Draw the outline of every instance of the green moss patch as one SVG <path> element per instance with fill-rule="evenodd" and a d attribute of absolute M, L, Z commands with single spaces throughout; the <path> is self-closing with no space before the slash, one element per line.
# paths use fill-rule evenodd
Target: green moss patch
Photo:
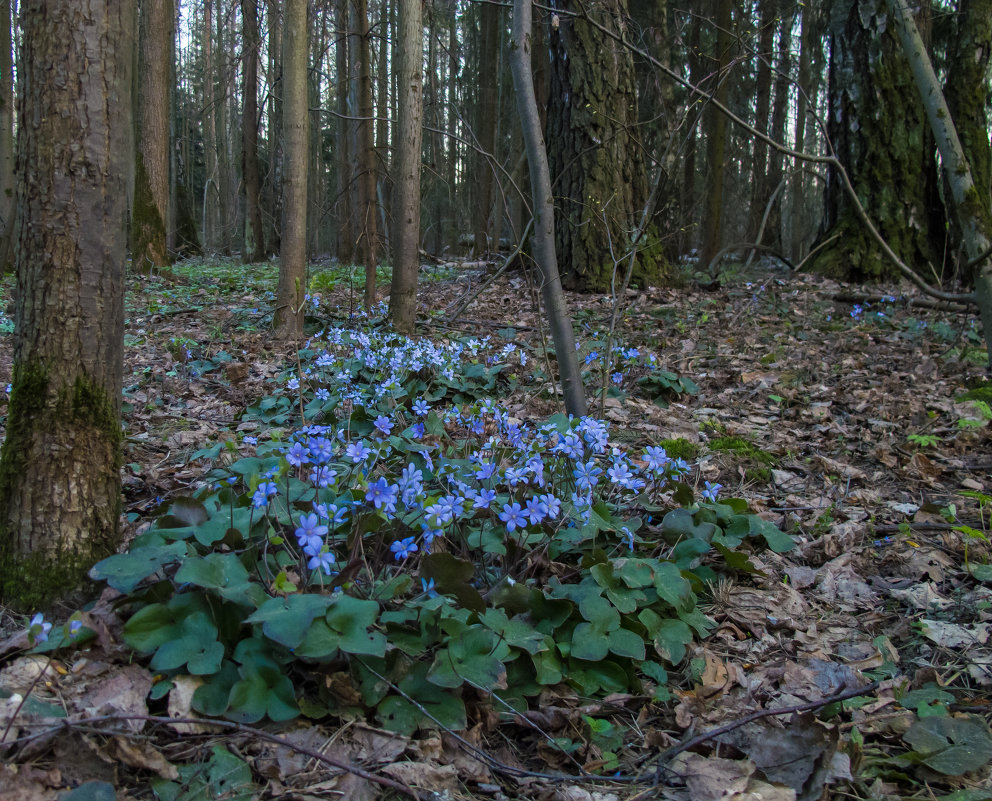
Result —
<path fill-rule="evenodd" d="M 698 457 L 700 450 L 699 446 L 683 438 L 662 439 L 659 444 L 665 451 L 668 456 L 674 459 L 681 458 L 687 461 L 693 461 Z"/>

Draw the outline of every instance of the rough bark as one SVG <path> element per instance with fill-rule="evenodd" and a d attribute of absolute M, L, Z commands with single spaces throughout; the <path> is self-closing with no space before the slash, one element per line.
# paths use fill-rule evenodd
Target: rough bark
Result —
<path fill-rule="evenodd" d="M 777 10 L 777 3 L 766 0 L 760 7 L 760 13 L 757 60 L 757 77 L 755 87 L 755 128 L 764 133 L 768 133 L 772 91 L 772 66 Z M 770 181 L 767 173 L 768 155 L 768 147 L 762 140 L 755 140 L 751 167 L 752 171 L 749 232 L 753 241 L 763 219 L 765 207 L 774 187 L 769 185 Z"/>
<path fill-rule="evenodd" d="M 374 139 L 374 129 L 370 39 L 371 35 L 367 4 L 367 0 L 352 0 L 358 59 L 356 77 L 358 85 L 358 227 L 359 243 L 365 272 L 364 305 L 370 307 L 376 303 L 377 230 L 376 166 Z"/>
<path fill-rule="evenodd" d="M 115 551 L 119 535 L 121 439 L 120 425 L 128 184 L 133 164 L 132 57 L 134 42 L 134 4 L 107 0 L 82 0 L 72 4 L 22 0 L 21 95 L 18 106 L 20 138 L 17 160 L 17 271 L 13 387 L 0 463 L 0 601 L 32 609 L 76 588 L 94 561 Z"/>
<path fill-rule="evenodd" d="M 473 183 L 477 194 L 472 207 L 474 253 L 481 256 L 489 250 L 489 223 L 492 204 L 493 169 L 489 159 L 493 157 L 495 143 L 497 88 L 496 72 L 497 58 L 498 31 L 500 20 L 500 9 L 497 5 L 485 4 L 481 8 L 479 51 L 477 115 L 475 129 L 480 151 L 473 158 L 475 165 L 475 179 Z"/>
<path fill-rule="evenodd" d="M 175 15 L 172 0 L 142 0 L 140 7 L 137 107 L 138 111 L 134 198 L 131 223 L 132 268 L 142 272 L 155 268 L 167 267 L 170 262 L 167 246 L 167 226 L 169 218 L 169 130 L 171 45 Z"/>
<path fill-rule="evenodd" d="M 423 25 L 421 2 L 416 0 L 400 4 L 398 27 L 398 90 L 398 122 L 394 149 L 393 230 L 393 269 L 390 300 L 390 313 L 395 330 L 408 334 L 413 334 L 416 312 L 416 292 L 419 267 L 420 213 L 420 188 L 423 98 Z"/>
<path fill-rule="evenodd" d="M 13 218 L 14 202 L 14 152 L 13 121 L 14 107 L 12 69 L 13 64 L 12 47 L 12 24 L 10 0 L 0 0 L 0 275 L 12 267 L 14 222 Z"/>
<path fill-rule="evenodd" d="M 337 11 L 337 41 L 335 47 L 335 80 L 337 120 L 336 143 L 336 165 L 337 189 L 335 205 L 337 224 L 336 252 L 339 262 L 349 264 L 354 261 L 354 244 L 356 238 L 353 225 L 352 192 L 352 160 L 348 97 L 349 93 L 349 2 L 340 2 Z"/>
<path fill-rule="evenodd" d="M 979 263 L 975 280 L 976 293 L 986 338 L 989 364 L 992 368 L 992 262 L 987 255 L 992 239 L 992 227 L 986 207 L 979 198 L 971 169 L 925 46 L 912 14 L 905 4 L 905 0 L 888 0 L 896 30 L 906 56 L 940 154 L 944 175 L 951 192 L 953 207 L 962 235 L 966 255 L 972 263 L 984 258 L 984 262 Z"/>
<path fill-rule="evenodd" d="M 727 127 L 727 117 L 713 106 L 707 111 L 708 123 L 707 155 L 708 169 L 700 248 L 700 264 L 709 265 L 722 246 L 722 215 L 724 199 L 724 185 L 726 173 Z M 717 32 L 715 60 L 718 66 L 716 78 L 718 84 L 713 92 L 713 99 L 726 106 L 729 95 L 729 82 L 727 72 L 731 59 L 732 35 L 732 0 L 716 0 Z"/>
<path fill-rule="evenodd" d="M 261 261 L 264 257 L 264 231 L 261 213 L 260 198 L 261 187 L 258 157 L 258 129 L 257 76 L 259 43 L 257 5 L 257 0 L 241 0 L 244 55 L 242 137 L 245 208 L 247 221 L 244 253 L 245 261 L 249 263 Z"/>
<path fill-rule="evenodd" d="M 927 127 L 924 110 L 917 97 L 908 64 L 901 56 L 887 7 L 873 0 L 844 0 L 831 6 L 828 133 L 839 162 L 844 166 L 863 205 L 883 238 L 904 263 L 922 273 L 941 265 L 943 224 L 932 219 L 931 212 L 941 210 L 930 201 L 930 186 L 936 179 L 932 138 Z M 901 276 L 896 266 L 885 257 L 857 214 L 843 188 L 837 170 L 828 171 L 822 240 L 832 239 L 833 244 L 817 252 L 811 265 L 812 270 L 847 280 L 896 280 Z"/>
<path fill-rule="evenodd" d="M 610 286 L 619 261 L 627 252 L 649 191 L 638 129 L 638 107 L 633 62 L 630 52 L 581 18 L 561 15 L 551 33 L 551 86 L 548 125 L 550 167 L 559 208 L 556 218 L 556 248 L 565 285 L 585 291 L 603 291 Z M 622 35 L 628 29 L 627 0 L 568 0 L 560 5 L 564 11 L 580 12 Z M 634 282 L 642 284 L 661 280 L 663 263 L 657 241 L 646 236 L 638 260 Z"/>
<path fill-rule="evenodd" d="M 307 0 L 286 0 L 284 7 L 282 68 L 284 169 L 282 178 L 283 212 L 279 276 L 273 325 L 277 338 L 292 339 L 301 336 L 303 331 L 307 260 L 307 180 L 309 121 L 307 75 L 308 48 L 307 43 Z"/>
<path fill-rule="evenodd" d="M 553 339 L 566 412 L 579 417 L 587 412 L 584 390 L 576 356 L 574 334 L 558 270 L 555 236 L 555 213 L 547 151 L 541 130 L 531 68 L 530 38 L 532 26 L 532 0 L 514 0 L 510 60 L 515 92 L 530 173 L 532 206 L 534 213 L 534 256 L 541 277 L 541 294 Z"/>
<path fill-rule="evenodd" d="M 992 216 L 992 146 L 990 146 L 988 109 L 992 106 L 992 99 L 988 79 L 992 49 L 992 0 L 960 0 L 958 16 L 957 35 L 951 48 L 945 94 L 949 112 L 959 135 L 964 154 L 970 166 L 979 202 L 987 215 Z"/>

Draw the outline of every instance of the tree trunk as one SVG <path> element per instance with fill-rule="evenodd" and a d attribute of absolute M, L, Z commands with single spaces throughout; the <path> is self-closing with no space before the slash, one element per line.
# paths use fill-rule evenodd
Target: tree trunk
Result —
<path fill-rule="evenodd" d="M 339 2 L 337 13 L 337 39 L 335 47 L 335 81 L 337 113 L 336 162 L 337 190 L 335 204 L 337 225 L 336 254 L 340 263 L 349 264 L 354 261 L 355 234 L 353 224 L 354 216 L 352 206 L 352 160 L 348 96 L 349 92 L 349 30 L 349 2 Z"/>
<path fill-rule="evenodd" d="M 975 279 L 976 293 L 986 339 L 989 365 L 992 369 L 992 262 L 988 255 L 992 234 L 987 208 L 979 200 L 970 166 L 927 52 L 912 14 L 904 4 L 906 0 L 888 0 L 896 30 L 911 68 L 915 82 L 940 154 L 945 178 L 951 190 L 953 209 L 960 227 L 967 257 L 971 261 L 976 262 L 981 259 Z"/>
<path fill-rule="evenodd" d="M 777 11 L 777 3 L 770 0 L 765 0 L 760 7 L 760 13 L 757 61 L 757 74 L 755 94 L 755 128 L 763 133 L 767 133 L 769 125 L 769 114 L 771 109 L 772 67 Z M 764 211 L 769 198 L 775 187 L 770 185 L 770 180 L 767 173 L 768 147 L 765 142 L 755 138 L 753 157 L 751 161 L 751 181 L 752 193 L 750 203 L 750 219 L 748 229 L 751 240 L 755 241 L 764 216 Z"/>
<path fill-rule="evenodd" d="M 391 196 L 389 130 L 389 43 L 395 40 L 390 35 L 390 21 L 393 5 L 386 0 L 381 0 L 379 12 L 379 34 L 376 58 L 377 63 L 375 80 L 376 88 L 375 106 L 376 110 L 376 140 L 377 190 L 382 198 L 377 205 L 380 211 L 379 222 L 379 252 L 388 253 L 390 249 L 390 227 L 387 215 L 391 207 L 389 200 Z"/>
<path fill-rule="evenodd" d="M 727 130 L 726 116 L 714 107 L 708 110 L 709 123 L 707 147 L 708 177 L 700 246 L 700 262 L 702 266 L 709 265 L 722 246 L 722 214 L 724 199 L 724 185 L 726 170 Z M 717 84 L 713 94 L 713 99 L 726 106 L 729 94 L 729 78 L 727 70 L 731 61 L 732 33 L 732 0 L 716 0 L 717 20 L 716 60 L 719 66 L 716 78 Z"/>
<path fill-rule="evenodd" d="M 556 219 L 556 248 L 566 286 L 587 291 L 603 291 L 610 287 L 618 261 L 625 256 L 649 193 L 638 127 L 638 110 L 633 63 L 631 52 L 582 18 L 561 15 L 551 34 L 551 85 L 548 127 L 550 168 L 561 210 Z M 562 10 L 582 12 L 591 19 L 622 36 L 628 28 L 627 0 L 563 1 Z M 643 284 L 660 279 L 664 260 L 657 247 L 640 251 L 634 281 Z"/>
<path fill-rule="evenodd" d="M 282 61 L 284 166 L 282 182 L 283 196 L 283 213 L 279 277 L 273 327 L 278 338 L 295 339 L 302 335 L 303 330 L 307 261 L 307 179 L 309 122 L 307 72 L 308 51 L 307 42 L 307 0 L 286 0 L 284 4 L 283 43 Z"/>
<path fill-rule="evenodd" d="M 960 139 L 964 154 L 970 166 L 979 202 L 988 216 L 992 216 L 992 147 L 990 147 L 988 109 L 992 103 L 988 80 L 990 61 L 992 54 L 992 0 L 961 0 L 959 4 L 957 35 L 951 49 L 945 93 L 950 114 Z"/>
<path fill-rule="evenodd" d="M 377 217 L 375 177 L 376 173 L 371 64 L 370 29 L 367 4 L 367 0 L 352 0 L 358 51 L 357 75 L 358 85 L 358 200 L 359 240 L 365 271 L 364 304 L 368 308 L 376 303 Z"/>
<path fill-rule="evenodd" d="M 493 166 L 490 160 L 495 158 L 496 100 L 497 79 L 496 74 L 498 35 L 500 20 L 500 9 L 496 5 L 484 4 L 481 9 L 479 52 L 479 64 L 477 80 L 478 98 L 477 106 L 476 133 L 480 150 L 472 159 L 476 166 L 474 186 L 477 193 L 472 210 L 474 253 L 481 257 L 490 249 L 489 238 L 490 215 L 492 207 Z"/>
<path fill-rule="evenodd" d="M 530 174 L 532 205 L 534 212 L 534 255 L 541 278 L 541 293 L 553 339 L 566 411 L 571 415 L 582 416 L 587 412 L 584 390 L 576 356 L 574 334 L 558 270 L 555 237 L 554 205 L 546 146 L 542 136 L 531 68 L 530 38 L 532 26 L 532 0 L 514 0 L 510 54 L 511 68 Z"/>
<path fill-rule="evenodd" d="M 171 42 L 173 37 L 174 11 L 172 0 L 142 0 L 140 6 L 138 87 L 137 96 L 138 117 L 134 196 L 131 225 L 132 269 L 142 272 L 167 266 L 170 262 L 167 246 L 167 225 L 169 217 L 169 131 Z"/>
<path fill-rule="evenodd" d="M 12 69 L 13 65 L 12 46 L 12 21 L 10 0 L 0 0 L 0 274 L 6 273 L 13 266 L 14 206 L 13 198 L 15 189 L 14 174 L 14 152 L 13 121 L 14 107 Z"/>
<path fill-rule="evenodd" d="M 269 97 L 267 105 L 267 157 L 268 167 L 263 183 L 263 193 L 267 200 L 264 222 L 268 225 L 265 239 L 269 254 L 281 253 L 281 224 L 283 211 L 282 207 L 283 127 L 283 105 L 282 64 L 283 42 L 282 10 L 279 0 L 266 0 L 266 13 L 269 31 L 268 42 L 268 65 Z"/>
<path fill-rule="evenodd" d="M 899 45 L 886 7 L 874 0 L 844 0 L 831 7 L 828 133 L 838 159 L 845 168 L 866 211 L 883 238 L 904 263 L 925 272 L 942 263 L 942 225 L 932 222 L 928 191 L 935 168 L 932 142 L 922 106 L 916 98 L 909 66 L 898 52 Z M 832 244 L 817 252 L 810 267 L 814 270 L 843 280 L 897 280 L 901 277 L 896 266 L 882 253 L 847 198 L 836 170 L 828 171 L 822 240 L 832 239 Z"/>
<path fill-rule="evenodd" d="M 390 299 L 390 312 L 395 330 L 412 335 L 416 316 L 416 292 L 419 267 L 420 217 L 420 187 L 423 99 L 423 24 L 421 2 L 408 0 L 400 4 L 398 34 L 399 79 L 398 118 L 394 151 L 393 270 Z"/>
<path fill-rule="evenodd" d="M 243 252 L 246 263 L 258 262 L 264 259 L 264 233 L 260 203 L 260 178 L 257 147 L 258 136 L 257 75 L 259 42 L 257 8 L 257 0 L 241 0 L 243 32 L 244 59 L 242 133 L 243 166 L 246 215 L 247 219 L 245 248 Z"/>
<path fill-rule="evenodd" d="M 132 91 L 134 4 L 107 0 L 82 0 L 76 4 L 22 0 L 21 96 L 19 106 L 17 277 L 13 385 L 0 464 L 0 601 L 34 609 L 76 588 L 95 560 L 114 553 L 119 540 L 121 440 L 120 426 L 128 185 L 133 163 Z"/>

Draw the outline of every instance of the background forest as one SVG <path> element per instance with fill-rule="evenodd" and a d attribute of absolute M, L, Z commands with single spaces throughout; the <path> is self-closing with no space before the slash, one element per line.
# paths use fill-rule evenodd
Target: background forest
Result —
<path fill-rule="evenodd" d="M 992 361 L 992 1 L 582 0 L 82 0 L 0 0 L 0 754 L 0 799 L 482 798 L 572 801 L 862 798 L 992 800 L 988 691 L 992 683 Z"/>

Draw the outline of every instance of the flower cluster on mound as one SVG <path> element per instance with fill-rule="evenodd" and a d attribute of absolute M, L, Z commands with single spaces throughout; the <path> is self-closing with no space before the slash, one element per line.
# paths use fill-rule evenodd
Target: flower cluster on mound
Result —
<path fill-rule="evenodd" d="M 719 485 L 706 485 L 697 499 L 686 482 L 691 466 L 655 445 L 629 452 L 611 443 L 606 422 L 558 415 L 536 425 L 517 420 L 490 398 L 451 403 L 486 388 L 492 373 L 526 357 L 513 347 L 494 350 L 482 339 L 442 345 L 384 334 L 335 330 L 309 344 L 271 406 L 245 416 L 249 428 L 270 413 L 286 422 L 204 453 L 219 462 L 193 497 L 175 499 L 126 552 L 103 561 L 91 573 L 122 593 L 121 605 L 130 612 L 124 638 L 163 678 L 154 693 L 162 697 L 185 675 L 196 684 L 192 707 L 202 713 L 245 721 L 339 714 L 372 714 L 391 729 L 409 732 L 423 725 L 466 726 L 466 698 L 484 699 L 502 712 L 524 709 L 542 690 L 553 686 L 590 696 L 645 689 L 666 698 L 667 667 L 683 660 L 688 644 L 712 625 L 696 607 L 697 594 L 723 564 L 753 570 L 740 546 L 788 549 L 793 541 L 769 523 L 748 512 L 743 500 L 718 498 Z M 329 676 L 348 677 L 347 693 Z"/>

